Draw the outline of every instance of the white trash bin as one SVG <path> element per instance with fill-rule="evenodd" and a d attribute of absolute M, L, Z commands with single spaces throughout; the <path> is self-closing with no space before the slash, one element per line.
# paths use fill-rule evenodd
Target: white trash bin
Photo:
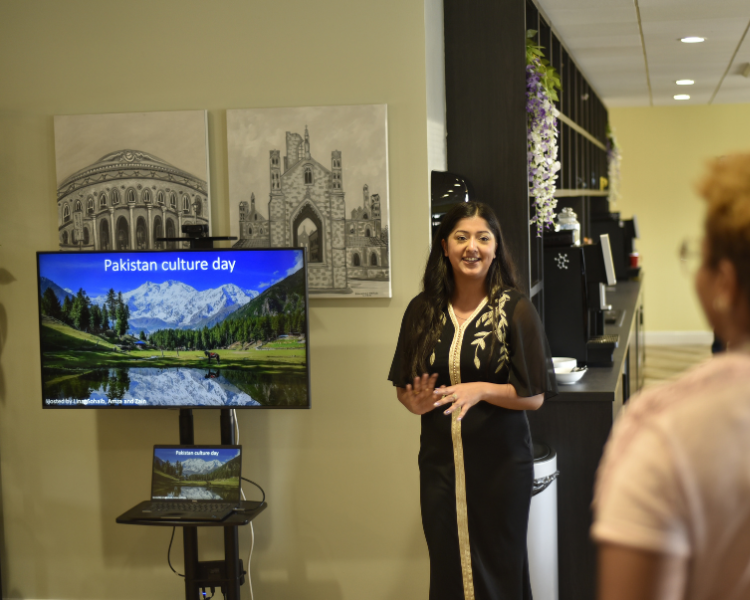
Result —
<path fill-rule="evenodd" d="M 558 578 L 557 478 L 558 474 L 556 453 L 546 445 L 534 443 L 534 484 L 529 519 L 527 539 L 531 585 L 534 600 L 559 600 Z"/>

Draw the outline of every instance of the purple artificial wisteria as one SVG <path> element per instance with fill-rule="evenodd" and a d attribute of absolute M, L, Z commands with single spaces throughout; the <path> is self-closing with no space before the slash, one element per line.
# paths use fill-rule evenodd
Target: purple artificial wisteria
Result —
<path fill-rule="evenodd" d="M 613 131 L 608 124 L 607 129 L 607 142 L 606 146 L 607 150 L 608 172 L 608 188 L 609 192 L 608 197 L 609 202 L 613 204 L 617 203 L 620 197 L 620 179 L 621 153 L 620 148 Z"/>
<path fill-rule="evenodd" d="M 540 55 L 529 56 L 526 72 L 527 87 L 526 92 L 526 110 L 528 114 L 528 122 L 527 137 L 528 179 L 530 186 L 530 194 L 535 212 L 529 223 L 536 224 L 538 237 L 542 235 L 543 230 L 553 228 L 557 201 L 554 196 L 560 163 L 557 159 L 558 155 L 557 139 L 558 135 L 557 119 L 555 115 L 555 108 L 545 83 L 547 78 L 546 72 L 547 68 Z"/>

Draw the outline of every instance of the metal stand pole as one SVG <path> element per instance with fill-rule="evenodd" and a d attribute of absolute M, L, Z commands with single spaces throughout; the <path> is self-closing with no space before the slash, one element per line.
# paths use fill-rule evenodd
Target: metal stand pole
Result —
<path fill-rule="evenodd" d="M 198 563 L 198 552 L 197 531 L 197 527 L 183 527 L 183 542 L 185 577 L 185 594 L 186 600 L 199 600 L 199 588 L 196 582 L 199 574 Z M 194 445 L 194 427 L 192 409 L 180 409 L 179 421 L 180 441 L 180 445 Z"/>
<path fill-rule="evenodd" d="M 224 547 L 226 571 L 226 575 L 228 582 L 225 596 L 227 600 L 240 600 L 240 589 L 242 577 L 242 570 L 240 566 L 238 538 L 238 526 L 224 527 Z M 234 423 L 234 416 L 231 409 L 221 409 L 220 419 L 221 439 L 221 445 L 232 445 L 236 443 Z"/>

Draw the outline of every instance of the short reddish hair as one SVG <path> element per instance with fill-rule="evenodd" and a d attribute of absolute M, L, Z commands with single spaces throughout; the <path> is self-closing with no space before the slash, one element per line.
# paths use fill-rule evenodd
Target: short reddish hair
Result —
<path fill-rule="evenodd" d="M 724 156 L 709 163 L 708 172 L 698 186 L 698 190 L 708 204 L 705 226 L 709 265 L 713 267 L 722 259 L 728 259 L 736 268 L 738 283 L 748 302 L 750 302 L 750 153 L 738 153 Z"/>

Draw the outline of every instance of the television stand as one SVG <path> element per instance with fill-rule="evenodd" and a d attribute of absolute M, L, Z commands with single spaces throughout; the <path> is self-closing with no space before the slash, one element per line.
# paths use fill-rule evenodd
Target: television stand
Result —
<path fill-rule="evenodd" d="M 182 527 L 183 534 L 185 588 L 185 600 L 202 600 L 201 589 L 218 588 L 222 591 L 226 600 L 240 600 L 240 588 L 244 581 L 244 565 L 239 557 L 238 528 L 249 523 L 268 506 L 265 502 L 244 501 L 239 504 L 243 512 L 234 512 L 221 522 L 179 522 L 136 520 L 137 516 L 142 515 L 138 505 L 117 518 L 116 523 L 155 526 Z M 224 561 L 198 561 L 198 552 L 197 527 L 204 526 L 222 527 L 224 534 Z M 179 421 L 180 445 L 194 445 L 193 413 L 191 409 L 180 409 Z M 221 408 L 220 415 L 221 445 L 234 445 L 235 441 L 233 416 L 230 409 Z"/>
<path fill-rule="evenodd" d="M 243 513 L 235 512 L 221 522 L 173 522 L 156 520 L 152 521 L 141 520 L 141 503 L 137 505 L 116 519 L 116 523 L 135 525 L 170 527 L 183 527 L 184 549 L 185 596 L 186 600 L 197 600 L 202 599 L 201 589 L 217 588 L 221 590 L 227 600 L 240 600 L 240 589 L 244 581 L 245 573 L 243 561 L 239 557 L 237 538 L 238 527 L 249 523 L 267 507 L 266 502 L 244 501 L 240 503 Z M 224 528 L 224 560 L 214 561 L 198 561 L 197 528 L 203 526 Z"/>

